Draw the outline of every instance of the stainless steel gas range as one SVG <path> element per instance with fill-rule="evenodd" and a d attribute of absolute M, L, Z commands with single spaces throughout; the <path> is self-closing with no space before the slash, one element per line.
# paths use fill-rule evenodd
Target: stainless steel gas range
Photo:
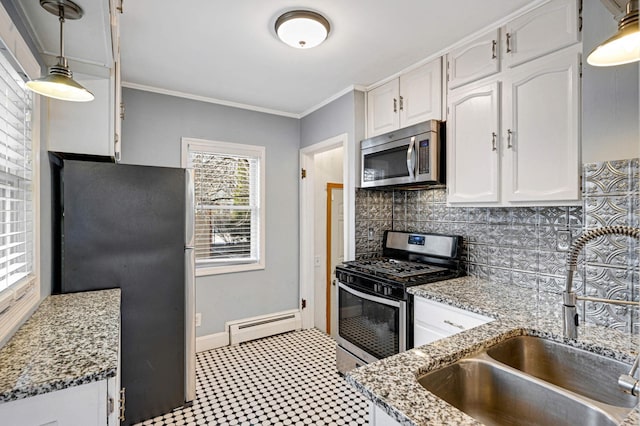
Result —
<path fill-rule="evenodd" d="M 337 370 L 343 373 L 357 367 L 404 351 L 413 347 L 412 298 L 406 291 L 407 287 L 449 279 L 463 275 L 460 263 L 462 238 L 458 236 L 390 231 L 385 231 L 383 243 L 383 257 L 347 262 L 336 267 L 336 275 L 338 279 L 338 299 Z"/>

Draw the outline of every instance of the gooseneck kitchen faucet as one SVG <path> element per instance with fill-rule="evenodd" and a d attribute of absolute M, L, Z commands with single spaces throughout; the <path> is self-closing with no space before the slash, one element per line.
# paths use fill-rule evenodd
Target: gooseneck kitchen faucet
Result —
<path fill-rule="evenodd" d="M 567 256 L 567 271 L 566 286 L 563 296 L 563 326 L 564 336 L 571 339 L 577 339 L 577 335 L 578 317 L 576 307 L 577 300 L 582 300 L 603 303 L 622 305 L 631 305 L 640 306 L 640 302 L 578 296 L 573 290 L 573 277 L 574 273 L 577 269 L 578 255 L 588 242 L 596 238 L 606 235 L 621 235 L 628 236 L 640 241 L 640 228 L 636 228 L 624 226 L 608 226 L 588 231 L 587 231 L 576 240 L 571 247 Z M 640 354 L 635 360 L 629 374 L 620 376 L 618 381 L 619 385 L 625 392 L 637 395 L 640 391 L 639 381 L 633 377 L 638 367 L 640 360 Z"/>

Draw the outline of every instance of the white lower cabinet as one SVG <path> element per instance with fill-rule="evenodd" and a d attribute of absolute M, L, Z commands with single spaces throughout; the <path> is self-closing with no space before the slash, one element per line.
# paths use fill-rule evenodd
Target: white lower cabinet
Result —
<path fill-rule="evenodd" d="M 414 297 L 414 347 L 418 347 L 456 334 L 473 328 L 492 321 L 492 318 L 420 297 Z"/>
<path fill-rule="evenodd" d="M 401 424 L 386 413 L 386 412 L 372 403 L 369 403 L 369 424 L 372 426 L 397 426 Z"/>
<path fill-rule="evenodd" d="M 0 405 L 0 424 L 28 426 L 84 426 L 103 425 L 114 426 L 119 425 L 117 378 L 108 379 L 72 387 L 5 403 Z"/>

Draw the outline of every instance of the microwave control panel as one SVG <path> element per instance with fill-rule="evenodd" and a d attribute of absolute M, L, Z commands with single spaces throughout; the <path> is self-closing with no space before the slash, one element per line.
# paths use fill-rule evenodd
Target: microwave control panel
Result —
<path fill-rule="evenodd" d="M 419 156 L 418 165 L 418 174 L 422 175 L 423 174 L 430 174 L 430 138 L 419 140 L 418 145 L 418 158 Z"/>

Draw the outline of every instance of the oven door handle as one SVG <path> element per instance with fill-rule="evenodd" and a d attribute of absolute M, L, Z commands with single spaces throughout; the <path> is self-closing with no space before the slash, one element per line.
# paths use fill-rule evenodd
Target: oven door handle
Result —
<path fill-rule="evenodd" d="M 351 294 L 358 297 L 368 300 L 394 307 L 400 308 L 405 301 L 395 301 L 380 297 L 370 294 L 358 291 L 339 281 L 338 286 L 346 291 Z"/>
<path fill-rule="evenodd" d="M 414 135 L 410 140 L 407 152 L 407 168 L 411 179 L 415 181 L 415 165 L 416 161 L 415 148 L 415 142 L 416 138 Z"/>

